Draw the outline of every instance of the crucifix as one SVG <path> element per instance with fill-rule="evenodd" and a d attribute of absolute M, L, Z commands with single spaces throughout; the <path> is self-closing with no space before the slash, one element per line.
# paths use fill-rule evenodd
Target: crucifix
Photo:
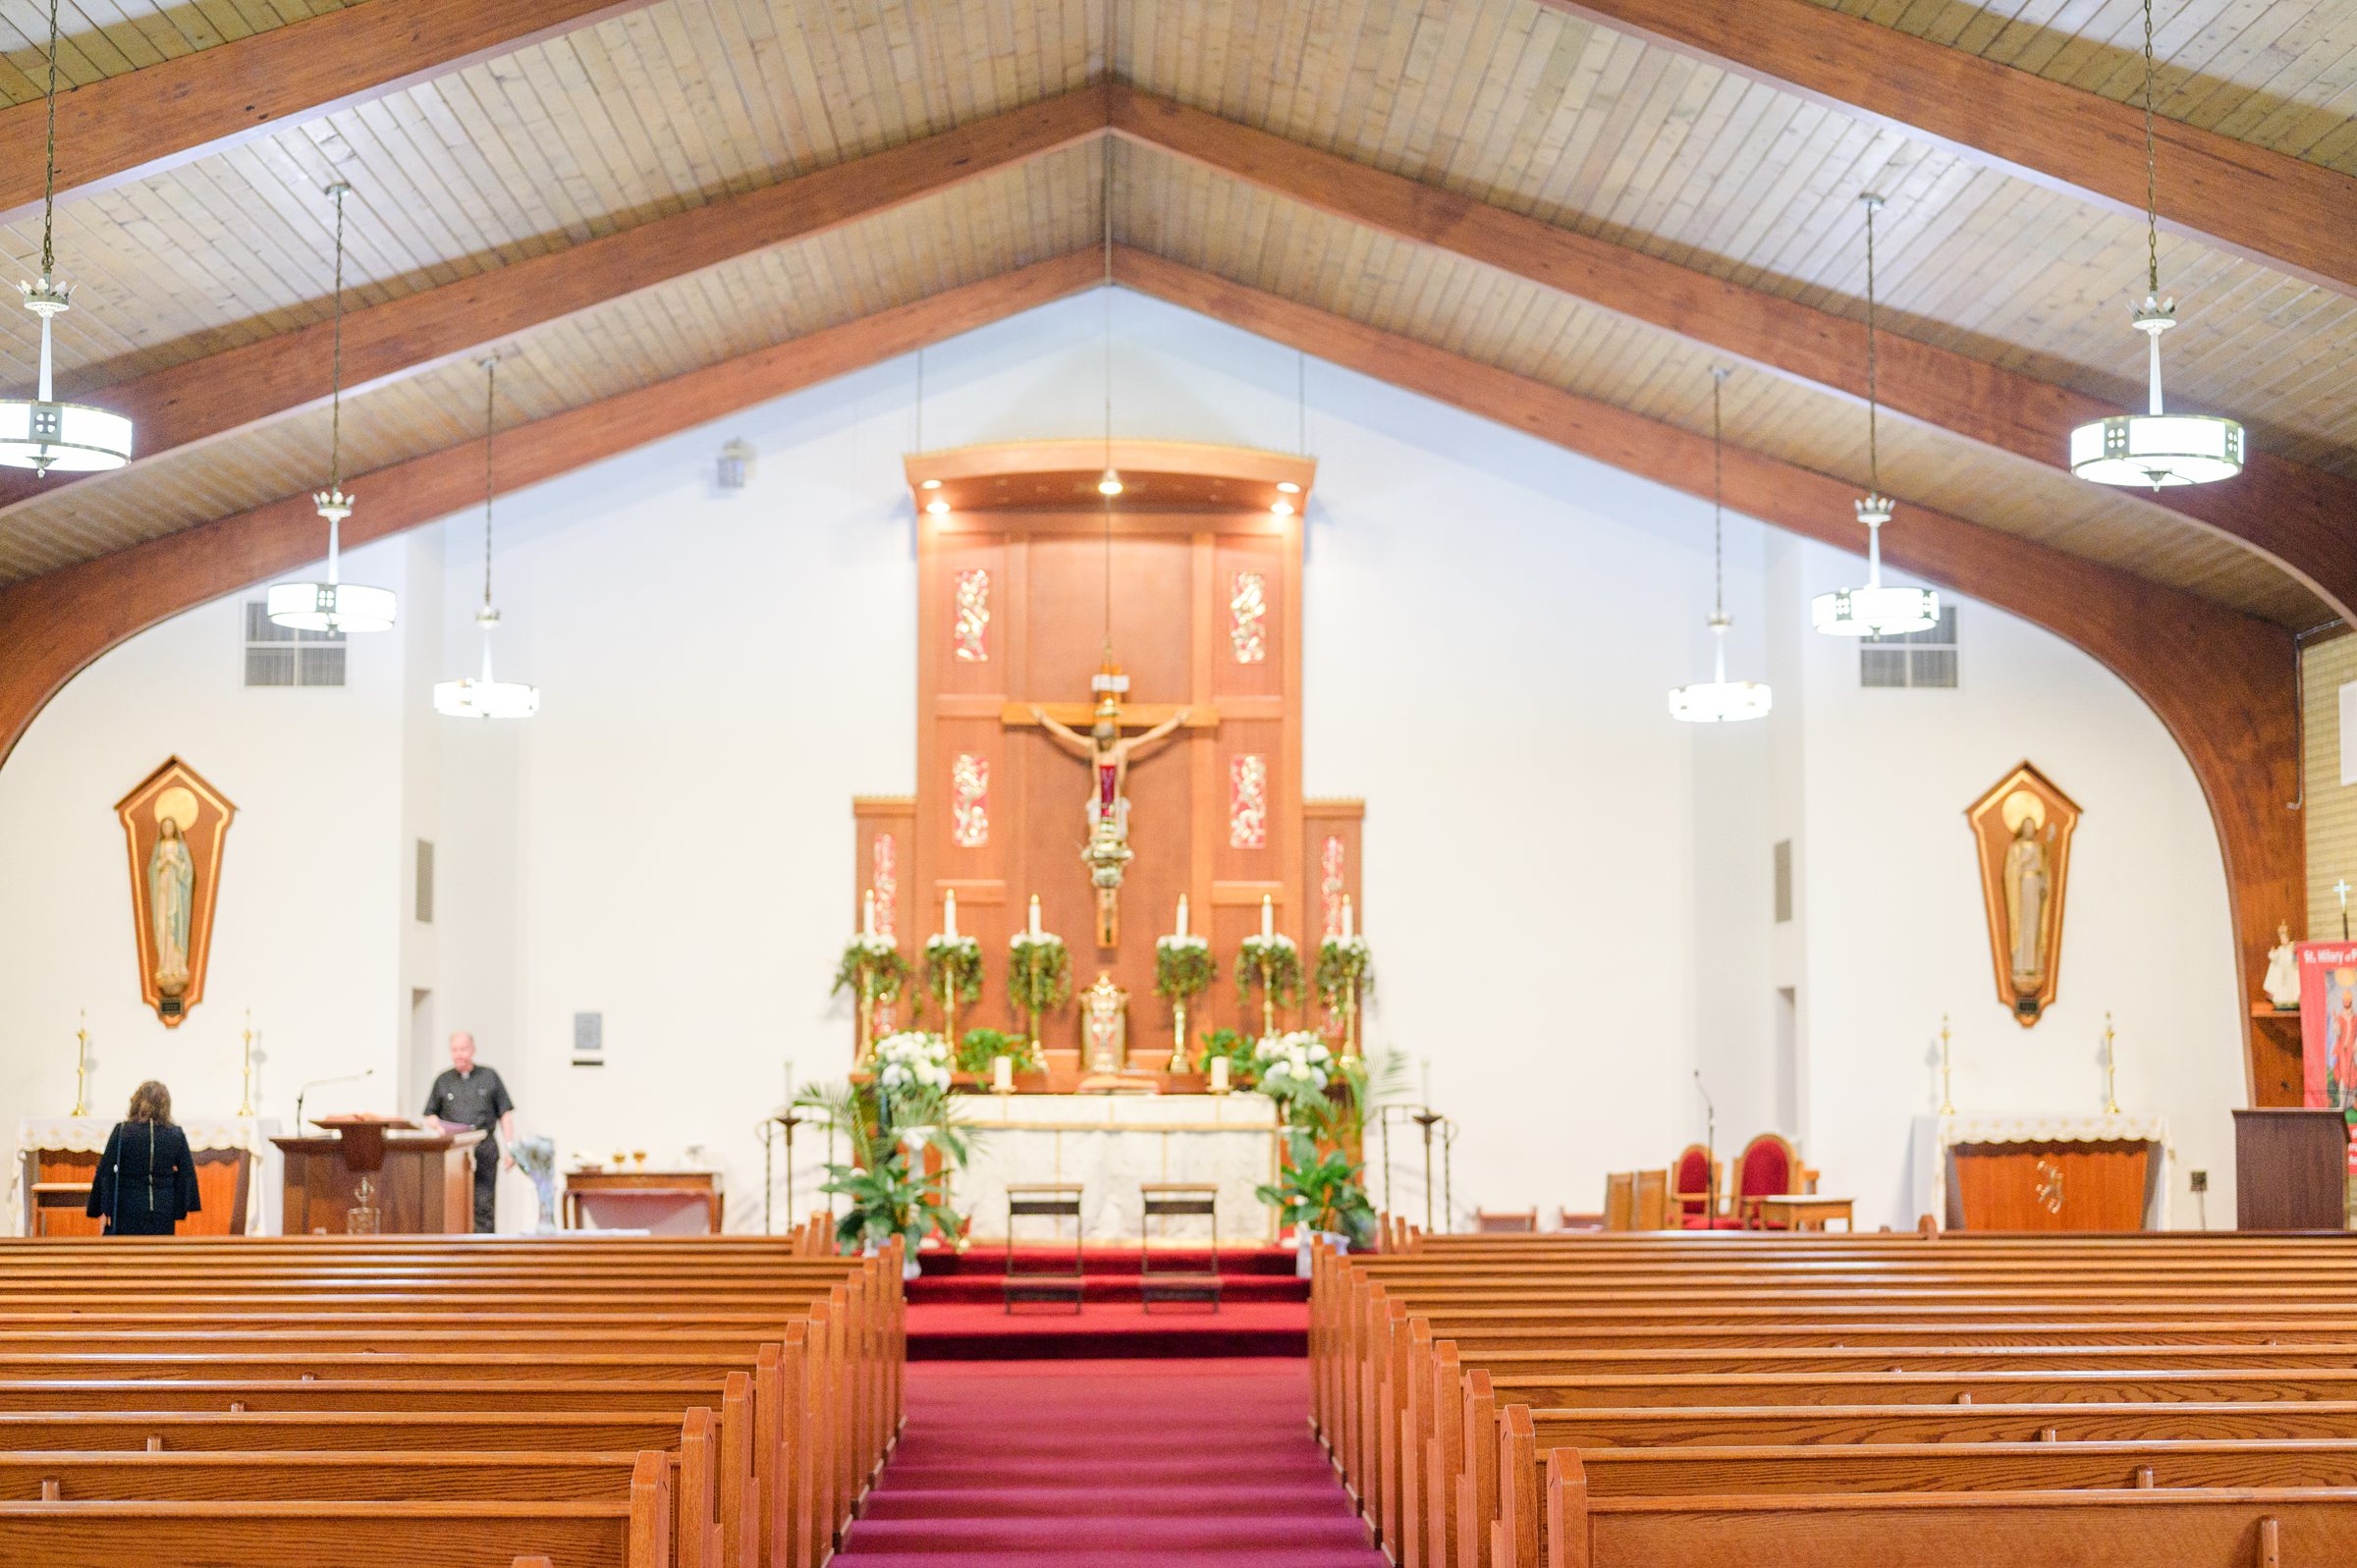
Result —
<path fill-rule="evenodd" d="M 1125 714 L 1121 698 L 1128 686 L 1126 677 L 1109 669 L 1092 678 L 1093 709 L 1081 704 L 1010 708 L 1005 723 L 1036 723 L 1063 747 L 1089 764 L 1091 779 L 1085 808 L 1087 835 L 1081 853 L 1097 895 L 1097 943 L 1100 947 L 1116 947 L 1119 938 L 1119 894 L 1132 852 L 1128 840 L 1128 803 L 1125 792 L 1126 774 L 1132 760 L 1185 725 L 1216 723 L 1216 714 L 1189 708 L 1144 707 Z M 1149 726 L 1138 734 L 1124 734 L 1124 726 L 1145 724 Z M 1083 720 L 1090 726 L 1083 733 L 1068 720 Z"/>

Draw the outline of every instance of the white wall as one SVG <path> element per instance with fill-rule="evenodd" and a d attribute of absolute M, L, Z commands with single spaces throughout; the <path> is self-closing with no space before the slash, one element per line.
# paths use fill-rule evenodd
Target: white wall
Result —
<path fill-rule="evenodd" d="M 1309 366 L 1308 439 L 1322 471 L 1307 522 L 1307 788 L 1369 797 L 1365 914 L 1382 977 L 1373 1038 L 1430 1059 L 1434 1102 L 1465 1124 L 1453 1161 L 1458 1205 L 1595 1208 L 1604 1171 L 1663 1162 L 1703 1126 L 1692 1075 L 1706 1074 L 1730 1147 L 1772 1115 L 1776 987 L 1801 995 L 1808 1152 L 1872 1221 L 1888 1218 L 1923 1081 L 1906 1035 L 1947 1007 L 2006 1106 L 2078 1092 L 2050 1048 L 2111 1004 L 2184 1118 L 2222 1122 L 2238 1087 L 2221 873 L 2188 770 L 2134 700 L 2079 654 L 1988 611 L 1969 617 L 1962 693 L 1858 693 L 1830 643 L 1795 632 L 1791 601 L 1832 569 L 1745 519 L 1728 519 L 1734 672 L 1774 677 L 1779 711 L 1765 727 L 1687 728 L 1666 718 L 1666 688 L 1707 674 L 1710 514 L 1695 502 L 1330 366 Z M 849 1024 L 824 992 L 851 885 L 849 796 L 911 788 L 914 561 L 900 457 L 915 444 L 912 361 L 896 361 L 500 501 L 500 672 L 543 684 L 543 716 L 522 727 L 428 721 L 424 685 L 475 665 L 480 512 L 367 554 L 376 577 L 406 586 L 404 630 L 355 646 L 355 688 L 342 694 L 240 691 L 231 606 L 198 610 L 101 661 L 45 713 L 0 777 L 0 1080 L 47 1109 L 61 1043 L 70 1099 L 72 1008 L 85 998 L 115 1048 L 182 1058 L 190 1111 L 234 1104 L 234 1014 L 249 996 L 287 1055 L 383 1065 L 361 1106 L 411 1108 L 411 996 L 426 992 L 435 1034 L 467 1026 L 561 1153 L 704 1148 L 727 1173 L 732 1225 L 760 1223 L 758 1121 L 785 1089 L 845 1068 Z M 247 809 L 232 837 L 209 1002 L 174 1040 L 139 1016 L 123 937 L 123 855 L 107 805 L 176 745 Z M 2026 753 L 2088 807 L 2074 870 L 2062 1006 L 2024 1040 L 1994 1003 L 1960 808 Z M 1116 423 L 1123 432 L 1290 447 L 1299 419 L 1291 352 L 1154 302 L 1117 296 Z M 1089 297 L 976 332 L 926 356 L 925 447 L 1098 429 L 1102 299 Z M 1805 839 L 1802 923 L 1770 928 L 1769 842 L 1786 833 Z M 1900 908 L 1840 912 L 1895 834 L 1909 856 Z M 335 903 L 300 850 L 333 825 L 364 849 Z M 747 494 L 713 496 L 710 460 L 734 436 L 759 452 Z M 410 921 L 411 839 L 437 843 L 437 920 Z M 569 1065 L 574 1012 L 604 1013 L 608 1066 Z M 224 1069 L 184 1057 L 208 1027 L 231 1045 Z M 1898 713 L 1922 744 L 1860 724 L 1862 711 Z M 292 1109 L 283 1056 L 269 1109 Z M 1863 786 L 1868 763 L 1905 804 Z"/>

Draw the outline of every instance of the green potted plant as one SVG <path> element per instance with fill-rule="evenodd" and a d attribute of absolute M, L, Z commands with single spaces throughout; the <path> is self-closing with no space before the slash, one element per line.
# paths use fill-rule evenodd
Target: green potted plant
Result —
<path fill-rule="evenodd" d="M 849 1201 L 835 1228 L 838 1244 L 845 1252 L 876 1253 L 896 1235 L 905 1240 L 904 1274 L 913 1278 L 918 1271 L 917 1247 L 928 1234 L 957 1245 L 964 1223 L 948 1202 L 948 1179 L 967 1162 L 973 1133 L 958 1121 L 950 1092 L 949 1049 L 937 1036 L 909 1031 L 879 1043 L 867 1065 L 873 1076 L 864 1084 L 806 1088 L 795 1103 L 817 1112 L 849 1148 L 849 1161 L 829 1163 L 822 1191 Z M 942 1168 L 929 1172 L 922 1167 L 927 1149 L 939 1151 Z"/>
<path fill-rule="evenodd" d="M 1201 1038 L 1203 1048 L 1195 1059 L 1195 1070 L 1209 1074 L 1213 1057 L 1225 1057 L 1230 1063 L 1230 1085 L 1233 1090 L 1241 1091 L 1255 1087 L 1257 1066 L 1253 1044 L 1233 1028 L 1220 1028 L 1204 1032 Z"/>
<path fill-rule="evenodd" d="M 1014 1072 L 1041 1071 L 1041 1057 L 1033 1042 L 1021 1036 L 986 1027 L 975 1027 L 965 1032 L 956 1052 L 956 1065 L 959 1070 L 987 1078 L 993 1073 L 995 1057 L 1010 1056 Z"/>

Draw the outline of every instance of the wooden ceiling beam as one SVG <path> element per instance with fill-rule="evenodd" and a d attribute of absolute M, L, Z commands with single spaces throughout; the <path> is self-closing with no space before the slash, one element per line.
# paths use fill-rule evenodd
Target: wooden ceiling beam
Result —
<path fill-rule="evenodd" d="M 1978 163 L 2139 216 L 2147 201 L 2143 109 L 1899 31 L 1806 0 L 1541 0 L 1542 4 L 1932 141 Z M 2357 247 L 2350 243 L 2350 215 L 2357 210 L 2357 179 L 2318 164 L 2178 122 L 2155 121 L 2161 222 L 2173 231 L 2344 295 L 2357 295 Z"/>
<path fill-rule="evenodd" d="M 879 312 L 503 431 L 497 439 L 503 492 L 543 481 L 749 406 L 836 378 L 1099 285 L 1102 253 L 1092 246 Z M 0 588 L 0 764 L 43 704 L 104 651 L 174 615 L 308 565 L 321 557 L 325 535 L 308 495 L 298 495 Z M 486 459 L 479 438 L 354 477 L 348 485 L 364 503 L 344 525 L 347 549 L 434 521 L 481 502 Z"/>
<path fill-rule="evenodd" d="M 417 81 L 650 5 L 649 0 L 368 0 L 60 92 L 57 109 L 60 197 L 152 175 L 296 122 L 381 97 Z M 15 223 L 41 206 L 47 109 L 37 98 L 0 110 L 0 223 Z"/>
<path fill-rule="evenodd" d="M 1314 148 L 1125 86 L 1111 94 L 1112 125 L 1122 136 L 1398 240 L 1442 249 L 1673 333 L 1809 387 L 1863 401 L 1865 393 L 1865 331 L 1863 323 Z M 2345 546 L 2346 519 L 2357 516 L 2357 481 L 2258 451 L 2237 481 L 2139 495 L 2260 554 L 2307 587 L 2344 619 L 2357 623 L 2357 554 Z M 1881 397 L 1886 408 L 1957 436 L 2058 469 L 2066 468 L 2066 434 L 2076 425 L 2120 411 L 2116 406 L 2051 382 L 1886 331 L 1878 335 Z"/>
<path fill-rule="evenodd" d="M 1101 135 L 1107 113 L 1101 89 L 1085 88 L 865 156 L 346 314 L 343 335 L 347 394 L 469 354 L 505 339 L 620 297 L 778 244 L 812 238 Z M 137 427 L 139 462 L 327 401 L 331 322 L 318 322 L 106 387 L 70 394 L 132 416 Z M 0 470 L 0 514 L 73 485 L 106 482 L 106 474 L 43 477 L 21 470 Z M 346 16 L 388 2 L 370 0 Z"/>
<path fill-rule="evenodd" d="M 2283 805 L 2297 794 L 2297 706 L 2290 633 L 2189 593 L 1948 514 L 1904 503 L 1885 534 L 1883 558 L 1896 568 L 2012 613 L 2075 644 L 2110 669 L 2156 713 L 2185 754 L 2208 799 L 2222 848 L 2235 932 L 2241 997 L 2256 997 L 2277 919 L 2305 902 L 2301 818 Z M 1123 285 L 1706 501 L 1713 467 L 1709 438 L 1145 252 L 1122 246 L 1115 255 L 1115 279 Z M 1860 546 L 1849 483 L 1730 444 L 1724 453 L 1727 505 L 1783 531 L 1855 552 Z M 2243 1020 L 2252 1104 L 2299 1103 L 2298 1055 Z"/>

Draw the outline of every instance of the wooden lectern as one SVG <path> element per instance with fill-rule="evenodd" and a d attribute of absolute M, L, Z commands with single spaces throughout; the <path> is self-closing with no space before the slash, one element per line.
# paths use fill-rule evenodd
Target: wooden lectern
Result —
<path fill-rule="evenodd" d="M 2237 1228 L 2244 1230 L 2340 1230 L 2348 1227 L 2348 1131 L 2342 1110 L 2331 1108 L 2265 1108 L 2236 1109 Z"/>
<path fill-rule="evenodd" d="M 485 1135 L 473 1129 L 454 1133 L 422 1132 L 415 1121 L 354 1114 L 314 1120 L 328 1135 L 272 1138 L 284 1157 L 283 1228 L 286 1234 L 456 1234 L 472 1232 L 474 1149 Z"/>

